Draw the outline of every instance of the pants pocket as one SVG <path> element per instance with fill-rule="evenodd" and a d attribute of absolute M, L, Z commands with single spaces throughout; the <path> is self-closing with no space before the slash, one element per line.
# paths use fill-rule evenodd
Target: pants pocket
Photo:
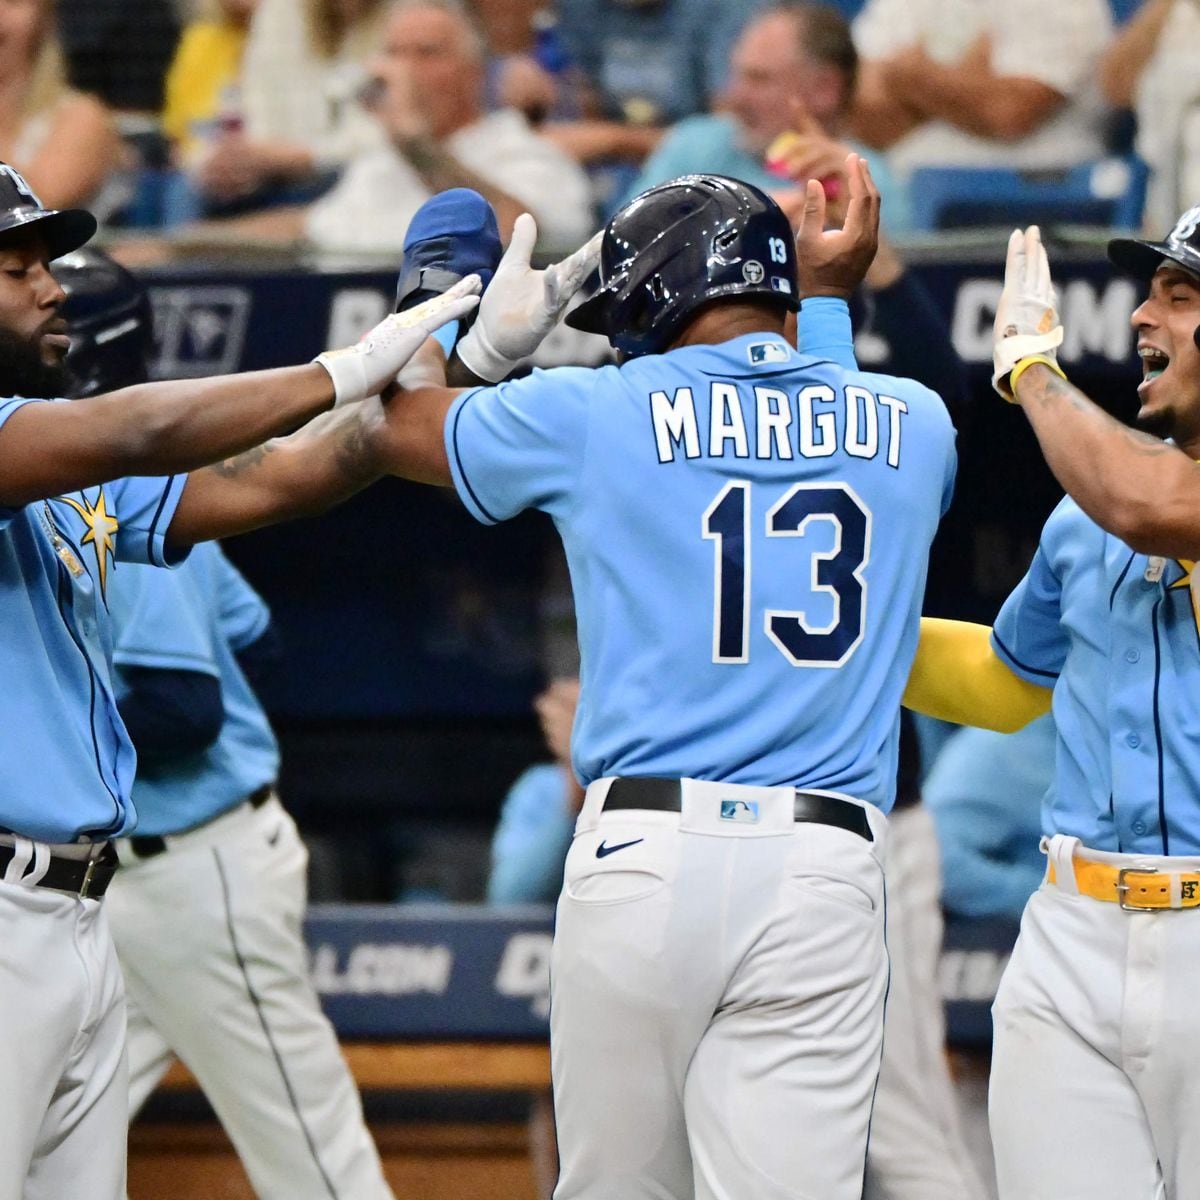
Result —
<path fill-rule="evenodd" d="M 788 883 L 807 895 L 826 902 L 853 909 L 872 916 L 877 910 L 877 901 L 875 895 L 863 885 L 843 876 L 828 874 L 807 873 L 802 876 L 793 876 Z"/>
<path fill-rule="evenodd" d="M 596 905 L 628 903 L 649 897 L 659 891 L 665 884 L 665 879 L 660 875 L 648 869 L 615 866 L 607 869 L 585 869 L 581 874 L 569 873 L 564 884 L 564 889 L 568 897 L 577 902 Z"/>

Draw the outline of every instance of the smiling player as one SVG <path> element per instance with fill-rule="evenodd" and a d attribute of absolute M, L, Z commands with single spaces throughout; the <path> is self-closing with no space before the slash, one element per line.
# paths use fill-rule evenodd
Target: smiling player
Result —
<path fill-rule="evenodd" d="M 1012 235 L 995 347 L 996 388 L 1024 408 L 1053 470 L 1070 494 L 1048 519 L 1029 572 L 1006 602 L 991 630 L 952 622 L 926 622 L 905 703 L 961 723 L 1012 727 L 1047 707 L 1051 699 L 1058 729 L 1055 776 L 1042 808 L 1048 875 L 1025 909 L 1020 936 L 996 997 L 989 1112 L 1002 1200 L 1159 1200 L 1193 1195 L 1200 1172 L 1199 1081 L 1194 1068 L 1200 1049 L 1193 981 L 1200 950 L 1200 903 L 1200 770 L 1195 749 L 1200 717 L 1200 622 L 1194 569 L 1200 543 L 1200 205 L 1186 213 L 1162 243 L 1119 238 L 1108 245 L 1113 263 L 1147 283 L 1148 296 L 1131 317 L 1144 367 L 1135 431 L 1108 417 L 1064 378 L 1053 353 L 1061 338 L 1048 264 L 1036 227 Z"/>

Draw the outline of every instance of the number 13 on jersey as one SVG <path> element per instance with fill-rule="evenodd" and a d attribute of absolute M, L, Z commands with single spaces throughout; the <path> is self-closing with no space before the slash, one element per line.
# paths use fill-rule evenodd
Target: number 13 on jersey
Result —
<path fill-rule="evenodd" d="M 863 572 L 869 560 L 872 522 L 871 512 L 850 486 L 840 482 L 796 483 L 766 512 L 765 536 L 769 538 L 803 538 L 810 525 L 820 522 L 833 526 L 833 548 L 808 554 L 811 590 L 829 595 L 833 615 L 827 625 L 814 625 L 802 610 L 767 608 L 763 616 L 766 635 L 793 666 L 842 667 L 861 643 L 865 627 L 867 587 Z M 751 516 L 752 483 L 734 480 L 724 486 L 702 516 L 702 537 L 714 541 L 713 662 L 734 664 L 749 662 L 750 604 L 754 535 Z"/>

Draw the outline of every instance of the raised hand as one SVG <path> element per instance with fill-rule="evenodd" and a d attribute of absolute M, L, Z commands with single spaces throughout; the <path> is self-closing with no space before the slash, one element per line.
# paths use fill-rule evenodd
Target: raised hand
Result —
<path fill-rule="evenodd" d="M 997 309 L 994 325 L 993 386 L 1000 395 L 1010 402 L 1016 401 L 1011 381 L 1012 372 L 1022 360 L 1042 361 L 1062 375 L 1054 352 L 1063 339 L 1047 255 L 1041 241 L 1039 228 L 1035 225 L 1023 230 L 1014 230 L 1009 239 L 1006 261 L 1004 287 Z"/>
<path fill-rule="evenodd" d="M 801 297 L 832 296 L 847 299 L 860 284 L 875 255 L 879 238 L 880 196 L 865 160 L 853 152 L 844 160 L 849 196 L 841 228 L 826 230 L 827 202 L 821 183 L 813 178 L 806 183 L 804 210 L 796 236 L 797 260 Z"/>
<path fill-rule="evenodd" d="M 496 383 L 511 373 L 518 363 L 535 352 L 599 261 L 601 234 L 597 233 L 585 245 L 565 259 L 542 270 L 531 268 L 530 261 L 537 238 L 537 228 L 533 217 L 527 213 L 517 218 L 509 245 L 484 296 L 476 320 L 455 351 L 464 366 L 478 378 Z"/>
<path fill-rule="evenodd" d="M 480 279 L 478 275 L 469 275 L 442 294 L 402 313 L 390 315 L 371 330 L 354 346 L 322 353 L 313 360 L 325 368 L 333 380 L 335 395 L 335 407 L 379 394 L 396 380 L 399 373 L 434 330 L 467 314 L 479 303 Z"/>

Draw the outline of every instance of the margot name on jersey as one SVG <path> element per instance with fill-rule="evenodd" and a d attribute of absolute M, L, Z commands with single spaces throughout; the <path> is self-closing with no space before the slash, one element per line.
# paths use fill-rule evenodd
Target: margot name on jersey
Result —
<path fill-rule="evenodd" d="M 678 387 L 671 396 L 665 391 L 651 391 L 649 401 L 659 463 L 672 463 L 680 450 L 684 458 L 725 457 L 791 460 L 797 456 L 808 459 L 829 457 L 839 450 L 855 458 L 874 459 L 882 450 L 890 468 L 900 468 L 902 419 L 909 409 L 904 400 L 874 393 L 860 385 L 845 385 L 837 389 L 825 383 L 806 386 L 794 396 L 779 388 L 760 384 L 739 386 L 730 382 L 715 381 L 710 385 L 708 427 L 703 441 L 692 387 Z"/>

